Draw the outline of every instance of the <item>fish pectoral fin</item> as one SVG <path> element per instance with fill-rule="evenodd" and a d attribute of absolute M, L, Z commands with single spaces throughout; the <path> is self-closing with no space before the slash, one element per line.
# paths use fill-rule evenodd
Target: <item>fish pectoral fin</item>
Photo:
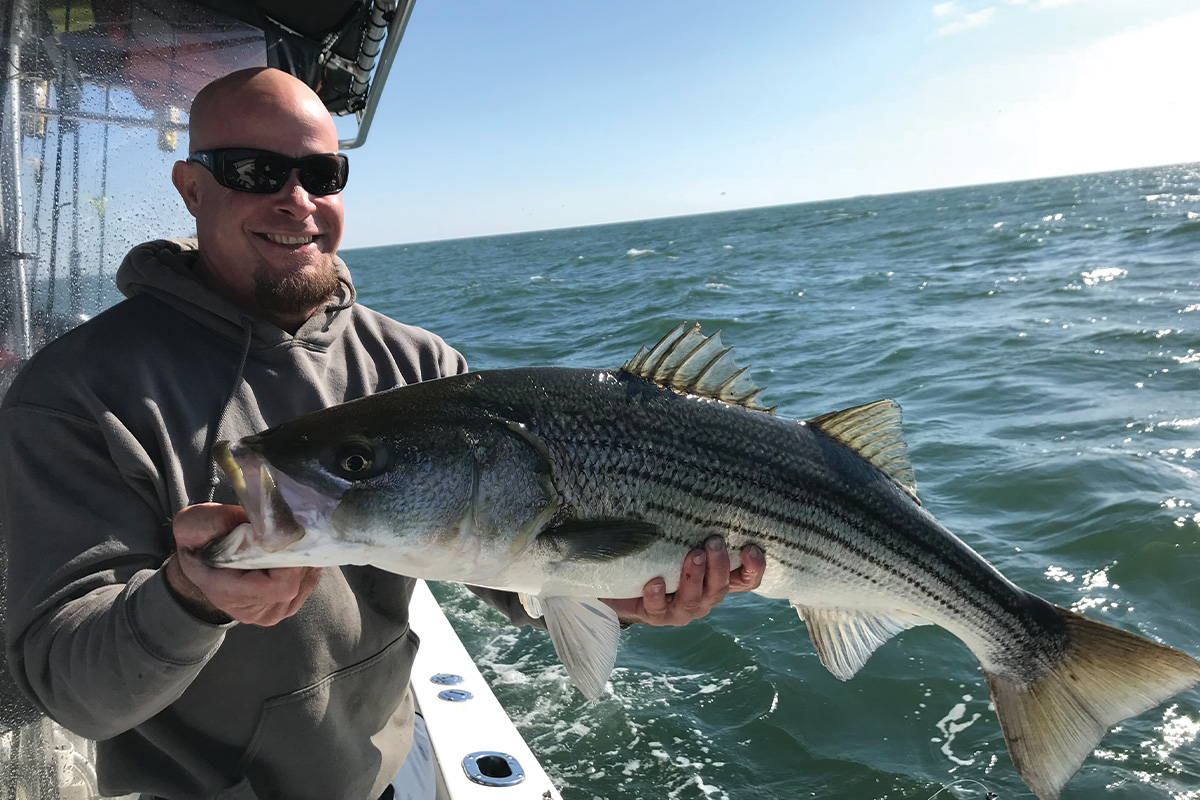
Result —
<path fill-rule="evenodd" d="M 539 599 L 556 652 L 574 683 L 590 701 L 599 697 L 615 664 L 620 630 L 618 617 L 612 608 L 595 598 L 548 597 Z"/>
<path fill-rule="evenodd" d="M 809 420 L 806 424 L 819 430 L 858 454 L 884 473 L 900 488 L 919 504 L 915 477 L 902 434 L 900 406 L 894 400 L 882 400 L 873 403 L 822 415 Z"/>
<path fill-rule="evenodd" d="M 859 671 L 876 649 L 898 633 L 916 625 L 927 624 L 918 618 L 899 613 L 889 614 L 872 613 L 840 609 L 819 609 L 792 604 L 806 625 L 821 662 L 834 676 L 843 681 L 848 680 Z"/>
<path fill-rule="evenodd" d="M 572 560 L 605 561 L 631 555 L 646 549 L 649 545 L 661 537 L 661 532 L 657 525 L 640 520 L 618 519 L 588 521 L 572 520 L 547 528 L 538 535 L 539 544 L 553 548 L 559 557 L 555 560 Z"/>

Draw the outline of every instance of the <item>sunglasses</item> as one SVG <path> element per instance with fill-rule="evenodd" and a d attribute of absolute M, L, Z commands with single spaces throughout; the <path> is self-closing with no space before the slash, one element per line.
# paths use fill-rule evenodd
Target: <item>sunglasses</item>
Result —
<path fill-rule="evenodd" d="M 222 148 L 194 152 L 188 156 L 187 161 L 201 164 L 211 173 L 218 184 L 236 191 L 260 194 L 276 193 L 287 184 L 293 169 L 298 169 L 299 184 L 311 195 L 323 196 L 342 192 L 348 178 L 348 159 L 345 155 L 330 153 L 312 155 L 300 158 L 293 158 L 270 151 L 248 148 Z"/>

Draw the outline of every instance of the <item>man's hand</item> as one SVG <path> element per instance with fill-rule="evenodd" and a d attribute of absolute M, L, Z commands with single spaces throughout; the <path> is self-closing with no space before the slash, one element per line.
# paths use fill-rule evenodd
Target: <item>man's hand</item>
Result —
<path fill-rule="evenodd" d="M 660 577 L 646 583 L 641 598 L 603 601 L 616 611 L 621 621 L 663 626 L 679 626 L 704 616 L 730 592 L 754 591 L 760 585 L 765 566 L 765 557 L 758 547 L 750 545 L 740 550 L 742 566 L 731 573 L 729 556 L 723 540 L 719 537 L 712 537 L 705 544 L 705 548 L 691 551 L 684 560 L 679 587 L 672 595 L 665 594 L 665 583 Z"/>
<path fill-rule="evenodd" d="M 198 554 L 207 543 L 226 534 L 248 520 L 241 506 L 206 503 L 183 508 L 173 519 L 173 530 L 177 550 L 165 564 L 167 581 L 172 591 L 188 610 L 200 619 L 215 624 L 235 621 L 263 626 L 271 626 L 296 613 L 314 589 L 320 576 L 320 568 L 307 567 L 258 570 L 215 569 L 204 563 Z"/>

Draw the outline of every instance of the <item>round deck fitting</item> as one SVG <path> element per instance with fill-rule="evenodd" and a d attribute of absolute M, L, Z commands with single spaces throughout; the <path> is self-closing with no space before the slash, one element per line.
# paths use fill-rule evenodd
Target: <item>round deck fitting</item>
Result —
<path fill-rule="evenodd" d="M 479 751 L 465 756 L 462 763 L 465 773 L 471 781 L 485 786 L 500 787 L 517 785 L 525 780 L 525 773 L 517 759 L 510 755 L 494 751 Z"/>

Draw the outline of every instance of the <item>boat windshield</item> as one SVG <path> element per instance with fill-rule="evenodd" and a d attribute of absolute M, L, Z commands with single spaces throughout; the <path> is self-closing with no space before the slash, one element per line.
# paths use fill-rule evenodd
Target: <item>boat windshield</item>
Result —
<path fill-rule="evenodd" d="M 133 244 L 155 238 L 190 235 L 193 225 L 170 185 L 170 164 L 186 151 L 186 111 L 199 88 L 231 70 L 267 64 L 263 31 L 188 3 L 62 2 L 17 3 L 3 45 L 9 56 L 4 99 L 0 186 L 4 214 L 0 243 L 0 271 L 4 301 L 0 308 L 0 390 L 15 367 L 48 340 L 117 300 L 113 277 L 117 263 Z"/>
<path fill-rule="evenodd" d="M 357 116 L 358 126 L 343 148 L 362 143 L 376 98 L 411 12 L 411 0 L 0 0 L 0 52 L 4 66 L 0 109 L 0 399 L 23 362 L 46 343 L 120 299 L 113 276 L 128 249 L 146 240 L 194 236 L 194 224 L 170 182 L 171 163 L 187 154 L 187 111 L 197 91 L 211 80 L 238 69 L 265 65 L 285 69 L 313 86 L 332 114 Z M 26 798 L 99 797 L 89 763 L 92 744 L 70 734 L 35 712 L 0 664 L 0 795 Z M 0 536 L 0 597 L 3 601 L 5 556 Z"/>

